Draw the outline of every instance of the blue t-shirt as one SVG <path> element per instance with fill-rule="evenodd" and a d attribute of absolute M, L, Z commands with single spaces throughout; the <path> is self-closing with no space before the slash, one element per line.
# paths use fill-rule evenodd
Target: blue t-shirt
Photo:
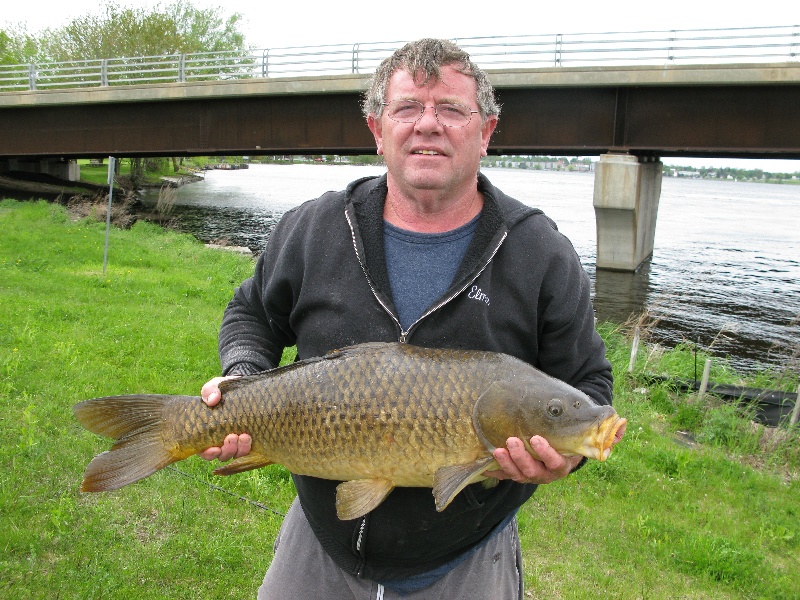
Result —
<path fill-rule="evenodd" d="M 405 331 L 430 308 L 449 288 L 475 232 L 480 214 L 468 223 L 454 230 L 441 233 L 420 233 L 401 229 L 384 221 L 384 240 L 386 261 L 393 299 L 402 326 Z M 403 595 L 428 587 L 460 564 L 498 532 L 508 525 L 515 515 L 516 511 L 505 519 L 473 549 L 436 569 L 407 579 L 381 582 L 387 587 Z"/>
<path fill-rule="evenodd" d="M 468 223 L 456 229 L 441 233 L 421 233 L 400 229 L 384 220 L 384 241 L 386 262 L 393 300 L 403 329 L 407 330 L 417 320 L 445 293 L 450 286 L 476 229 L 480 214 Z"/>

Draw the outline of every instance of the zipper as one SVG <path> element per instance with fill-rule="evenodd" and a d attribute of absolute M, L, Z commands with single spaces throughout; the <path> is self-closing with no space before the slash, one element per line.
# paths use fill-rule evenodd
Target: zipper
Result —
<path fill-rule="evenodd" d="M 361 549 L 366 523 L 366 517 L 362 517 L 361 522 L 359 529 L 359 533 L 356 544 L 356 550 L 361 554 Z"/>
<path fill-rule="evenodd" d="M 498 242 L 489 257 L 475 275 L 456 291 L 440 301 L 430 308 L 413 323 L 409 326 L 408 330 L 403 330 L 402 326 L 398 319 L 392 311 L 381 298 L 374 286 L 367 270 L 366 264 L 358 250 L 358 246 L 356 242 L 356 236 L 354 227 L 347 209 L 345 209 L 345 216 L 351 232 L 351 238 L 355 253 L 370 288 L 374 296 L 386 313 L 390 316 L 397 326 L 400 331 L 399 341 L 405 344 L 413 329 L 423 320 L 450 302 L 458 296 L 478 278 L 488 266 L 500 248 L 509 233 L 504 231 L 502 238 Z"/>
<path fill-rule="evenodd" d="M 489 265 L 507 236 L 509 232 L 504 232 L 503 236 L 498 242 L 488 259 L 472 278 L 467 281 L 463 286 L 455 291 L 450 295 L 431 307 L 413 323 L 411 324 L 406 332 L 401 332 L 401 342 L 405 342 L 414 327 L 423 320 L 430 315 L 446 305 L 466 290 L 470 285 L 474 283 L 477 279 Z"/>
<path fill-rule="evenodd" d="M 357 571 L 356 576 L 358 577 L 362 577 L 364 564 L 365 552 L 362 551 L 362 546 L 363 538 L 365 530 L 367 517 L 365 515 L 361 520 L 358 537 L 356 543 L 356 551 L 360 554 L 361 558 Z"/>
<path fill-rule="evenodd" d="M 423 320 L 450 302 L 462 293 L 481 275 L 491 262 L 507 237 L 509 232 L 505 232 L 494 248 L 491 254 L 480 269 L 465 284 L 448 296 L 430 308 L 405 331 L 396 316 L 387 304 L 382 300 L 375 287 L 367 270 L 365 261 L 359 251 L 354 227 L 347 209 L 345 209 L 345 215 L 351 234 L 351 239 L 355 253 L 371 291 L 379 304 L 395 323 L 400 331 L 399 342 L 406 343 L 411 331 Z M 358 569 L 357 577 L 363 574 L 363 563 L 364 553 L 362 549 L 367 517 L 363 516 L 361 520 L 358 537 L 356 543 L 356 550 L 362 557 L 362 562 Z M 379 585 L 377 600 L 383 600 L 383 586 Z"/>
<path fill-rule="evenodd" d="M 345 208 L 345 216 L 351 232 L 351 239 L 355 253 L 368 284 L 373 295 L 384 310 L 393 320 L 401 332 L 401 342 L 405 341 L 405 335 L 399 320 L 392 311 L 381 298 L 374 286 L 367 270 L 366 265 L 359 252 L 356 240 L 355 229 L 350 218 L 349 212 Z"/>

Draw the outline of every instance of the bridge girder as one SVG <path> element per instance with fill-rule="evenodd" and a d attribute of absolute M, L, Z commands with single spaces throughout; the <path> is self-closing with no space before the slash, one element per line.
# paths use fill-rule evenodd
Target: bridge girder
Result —
<path fill-rule="evenodd" d="M 771 65 L 562 69 L 491 72 L 503 112 L 489 150 L 493 154 L 599 155 L 610 152 L 624 152 L 642 156 L 703 156 L 800 158 L 800 62 Z M 376 147 L 360 111 L 360 99 L 368 76 L 343 76 L 339 77 L 210 82 L 0 94 L 0 157 L 63 158 L 122 156 L 334 154 L 372 154 Z"/>

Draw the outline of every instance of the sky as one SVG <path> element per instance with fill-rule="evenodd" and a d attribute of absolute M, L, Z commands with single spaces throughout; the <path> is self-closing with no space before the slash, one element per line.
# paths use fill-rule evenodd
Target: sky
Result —
<path fill-rule="evenodd" d="M 465 0 L 428 4 L 424 2 L 337 2 L 330 0 L 299 0 L 278 2 L 273 0 L 192 0 L 196 7 L 221 7 L 223 14 L 240 13 L 243 17 L 242 29 L 248 42 L 259 48 L 384 41 L 406 41 L 423 37 L 443 37 L 447 38 L 534 34 L 646 31 L 681 29 L 800 25 L 800 3 L 786 0 L 760 0 L 757 4 L 710 0 L 666 0 L 662 3 L 637 0 L 573 0 L 549 2 Z M 71 2 L 63 0 L 6 0 L 0 14 L 0 22 L 26 23 L 31 32 L 67 24 L 72 18 L 100 10 L 102 2 Z M 156 0 L 115 0 L 120 6 L 151 7 L 160 3 Z"/>
<path fill-rule="evenodd" d="M 220 7 L 223 15 L 242 14 L 240 29 L 245 35 L 246 42 L 258 48 L 273 48 L 378 42 L 403 42 L 423 37 L 460 38 L 489 36 L 656 31 L 676 29 L 712 29 L 785 25 L 797 25 L 800 32 L 800 3 L 795 0 L 760 0 L 757 4 L 710 0 L 664 0 L 663 4 L 635 0 L 573 0 L 549 2 L 468 0 L 435 3 L 386 1 L 378 2 L 338 2 L 331 0 L 192 0 L 198 8 Z M 34 33 L 46 28 L 66 25 L 71 19 L 101 10 L 102 2 L 71 2 L 63 0 L 5 1 L 0 14 L 0 24 L 24 24 L 29 32 Z M 800 161 L 680 159 L 680 165 L 717 167 L 727 165 L 762 169 L 766 171 L 800 171 Z M 159 4 L 159 0 L 115 0 L 121 6 L 149 8 Z"/>

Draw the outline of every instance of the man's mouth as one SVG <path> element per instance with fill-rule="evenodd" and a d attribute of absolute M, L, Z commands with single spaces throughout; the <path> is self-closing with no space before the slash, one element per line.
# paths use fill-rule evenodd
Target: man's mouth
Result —
<path fill-rule="evenodd" d="M 431 155 L 439 155 L 440 153 L 436 151 L 432 150 L 416 150 L 418 151 L 413 151 L 412 154 Z"/>

